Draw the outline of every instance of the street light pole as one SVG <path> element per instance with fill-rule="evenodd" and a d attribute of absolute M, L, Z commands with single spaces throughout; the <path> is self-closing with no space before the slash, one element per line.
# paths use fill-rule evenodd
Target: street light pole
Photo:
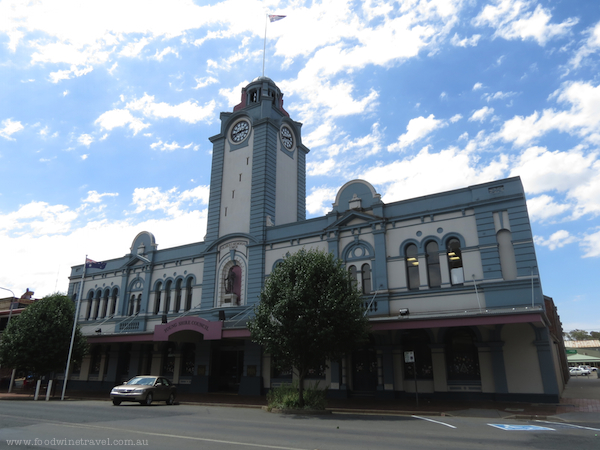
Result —
<path fill-rule="evenodd" d="M 12 296 L 9 309 L 9 316 L 7 322 L 7 327 L 10 322 L 12 315 L 13 306 L 13 302 L 16 298 L 13 291 L 9 289 L 0 286 L 0 290 L 1 289 L 11 292 Z M 14 382 L 16 370 L 16 368 L 13 368 L 9 385 L 8 393 L 12 392 L 12 387 Z"/>

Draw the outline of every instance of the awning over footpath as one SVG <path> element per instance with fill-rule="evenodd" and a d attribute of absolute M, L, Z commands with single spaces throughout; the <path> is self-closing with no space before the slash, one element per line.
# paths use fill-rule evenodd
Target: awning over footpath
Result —
<path fill-rule="evenodd" d="M 584 363 L 582 362 L 591 363 L 599 363 L 600 365 L 600 358 L 588 355 L 577 354 L 573 354 L 571 355 L 567 355 L 567 359 L 568 363 Z"/>

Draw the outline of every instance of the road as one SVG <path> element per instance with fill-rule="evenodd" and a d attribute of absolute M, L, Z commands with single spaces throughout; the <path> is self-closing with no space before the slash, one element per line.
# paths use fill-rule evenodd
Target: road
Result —
<path fill-rule="evenodd" d="M 430 416 L 426 417 L 337 414 L 326 416 L 292 416 L 275 414 L 256 409 L 192 405 L 188 404 L 168 406 L 163 403 L 145 407 L 135 404 L 126 404 L 116 407 L 108 401 L 8 401 L 0 401 L 0 448 L 39 449 L 54 449 L 77 448 L 131 449 L 135 447 L 146 449 L 243 450 L 263 449 L 306 450 L 427 449 L 531 449 L 600 448 L 600 423 L 559 424 L 536 421 Z M 506 430 L 506 426 L 531 426 L 549 428 L 529 430 Z"/>

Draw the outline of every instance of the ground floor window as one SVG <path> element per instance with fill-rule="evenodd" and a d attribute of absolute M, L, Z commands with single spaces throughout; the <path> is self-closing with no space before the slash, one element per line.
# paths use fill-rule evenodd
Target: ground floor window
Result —
<path fill-rule="evenodd" d="M 433 369 L 429 335 L 423 330 L 415 330 L 405 333 L 402 339 L 402 347 L 404 352 L 413 352 L 414 358 L 414 363 L 404 362 L 404 377 L 411 380 L 415 378 L 415 368 L 417 379 L 433 379 Z"/>
<path fill-rule="evenodd" d="M 477 348 L 475 344 L 475 337 L 472 331 L 467 328 L 458 328 L 448 332 L 445 342 L 446 346 L 447 375 L 448 381 L 480 381 L 480 371 Z"/>

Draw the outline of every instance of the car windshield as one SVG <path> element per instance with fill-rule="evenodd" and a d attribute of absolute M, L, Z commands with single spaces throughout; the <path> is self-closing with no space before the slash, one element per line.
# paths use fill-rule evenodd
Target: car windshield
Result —
<path fill-rule="evenodd" d="M 132 379 L 126 384 L 131 385 L 145 385 L 150 386 L 154 385 L 155 379 L 154 377 L 136 377 Z"/>

